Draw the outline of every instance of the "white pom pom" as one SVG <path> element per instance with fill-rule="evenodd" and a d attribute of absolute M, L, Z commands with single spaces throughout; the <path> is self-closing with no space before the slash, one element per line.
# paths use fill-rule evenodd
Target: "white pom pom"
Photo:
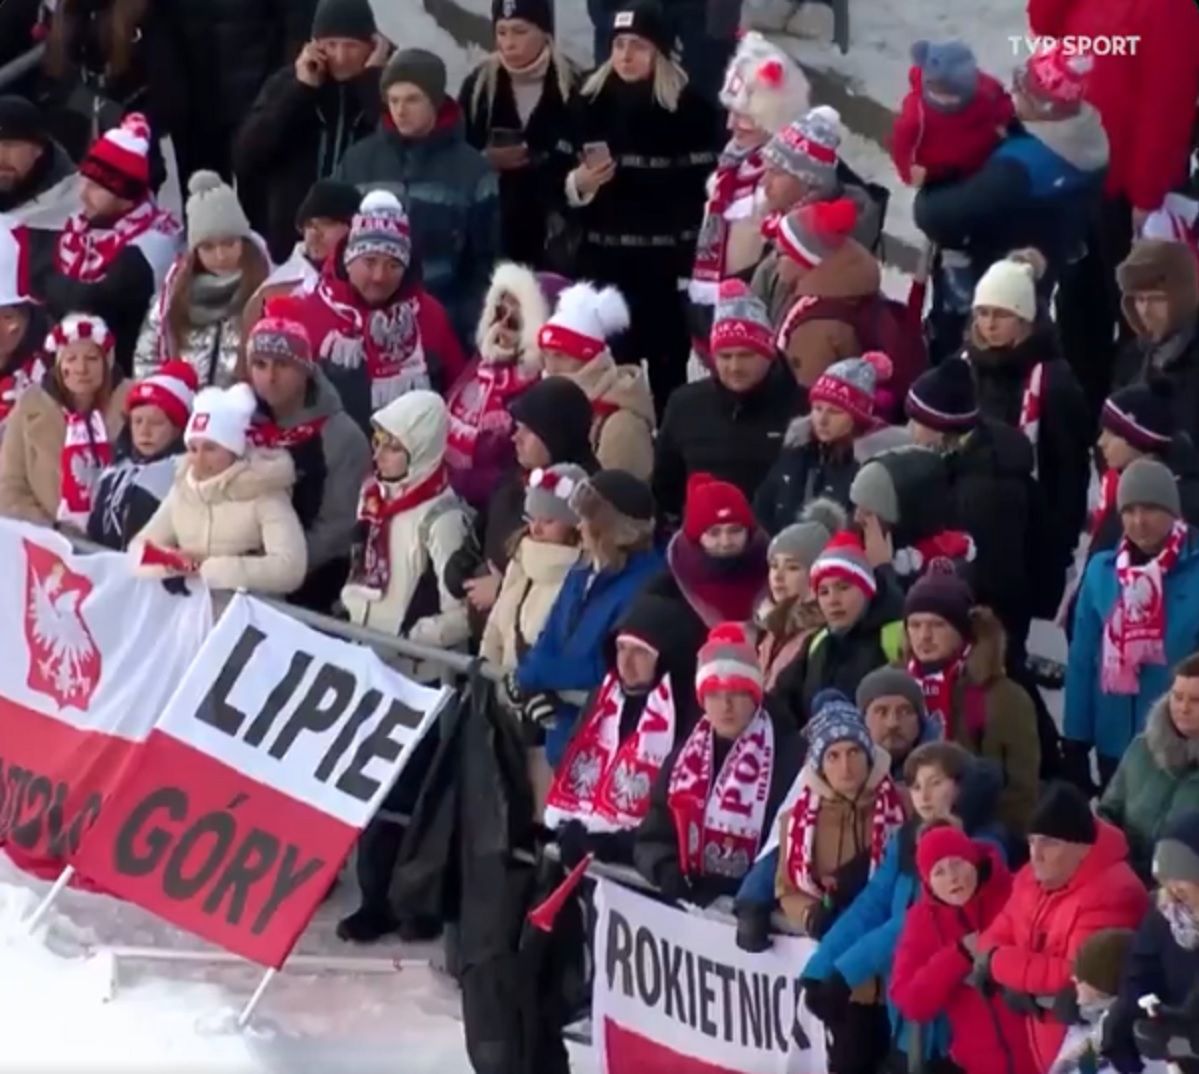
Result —
<path fill-rule="evenodd" d="M 257 408 L 257 399 L 253 390 L 245 383 L 237 383 L 225 391 L 225 407 L 239 414 L 248 420 L 253 416 Z"/>
<path fill-rule="evenodd" d="M 809 112 L 807 116 L 811 119 L 818 119 L 823 121 L 829 125 L 835 127 L 839 127 L 842 122 L 839 112 L 833 107 L 826 105 L 814 106 Z"/>
<path fill-rule="evenodd" d="M 224 184 L 220 175 L 214 171 L 202 169 L 193 173 L 188 182 L 188 192 L 192 195 L 198 195 L 220 189 Z"/>
<path fill-rule="evenodd" d="M 629 327 L 630 313 L 624 297 L 616 287 L 609 286 L 602 289 L 595 297 L 595 309 L 597 317 L 603 329 L 605 339 L 609 338 Z"/>
<path fill-rule="evenodd" d="M 360 204 L 360 212 L 382 211 L 401 212 L 403 208 L 399 200 L 393 192 L 382 190 L 375 190 L 366 195 Z"/>

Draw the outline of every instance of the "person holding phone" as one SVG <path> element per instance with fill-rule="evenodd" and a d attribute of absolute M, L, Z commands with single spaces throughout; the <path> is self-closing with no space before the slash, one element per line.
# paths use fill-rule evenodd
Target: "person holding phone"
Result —
<path fill-rule="evenodd" d="M 579 73 L 555 44 L 552 0 L 492 0 L 495 49 L 466 77 L 458 98 L 465 117 L 467 142 L 483 154 L 499 176 L 502 257 L 534 268 L 551 269 L 546 250 L 548 235 L 561 233 L 564 207 L 563 182 L 574 161 L 562 148 L 570 142 L 569 104 L 578 87 Z"/>
<path fill-rule="evenodd" d="M 652 0 L 637 0 L 614 15 L 611 57 L 585 80 L 577 105 L 576 140 L 577 164 L 565 180 L 567 202 L 576 212 L 582 234 L 575 275 L 618 287 L 628 302 L 632 321 L 627 334 L 613 341 L 613 353 L 619 362 L 648 362 L 650 380 L 659 414 L 672 390 L 684 382 L 689 345 L 682 290 L 691 274 L 698 225 L 703 214 L 705 180 L 716 162 L 717 125 L 714 109 L 690 88 L 682 68 L 672 59 L 673 40 L 660 7 Z"/>

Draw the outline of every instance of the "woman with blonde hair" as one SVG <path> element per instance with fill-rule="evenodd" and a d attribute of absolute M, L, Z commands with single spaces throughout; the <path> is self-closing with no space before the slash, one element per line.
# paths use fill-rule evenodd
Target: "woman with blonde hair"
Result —
<path fill-rule="evenodd" d="M 716 163 L 719 128 L 714 109 L 687 85 L 687 76 L 672 57 L 672 40 L 661 9 L 654 0 L 637 0 L 614 14 L 611 57 L 585 80 L 577 105 L 576 146 L 580 163 L 566 176 L 566 201 L 575 210 L 582 233 L 575 276 L 617 286 L 628 302 L 632 327 L 613 349 L 617 362 L 647 361 L 656 403 L 660 409 L 673 388 L 684 382 L 689 344 L 683 300 L 678 283 L 691 275 L 698 222 L 703 215 L 706 177 Z"/>
<path fill-rule="evenodd" d="M 135 375 L 140 380 L 152 375 L 161 363 L 180 357 L 193 366 L 201 386 L 229 387 L 236 379 L 236 367 L 243 345 L 243 311 L 272 269 L 260 239 L 253 232 L 235 192 L 214 172 L 198 171 L 189 179 L 187 209 L 187 250 L 175 261 L 151 304 L 136 345 L 134 357 Z"/>

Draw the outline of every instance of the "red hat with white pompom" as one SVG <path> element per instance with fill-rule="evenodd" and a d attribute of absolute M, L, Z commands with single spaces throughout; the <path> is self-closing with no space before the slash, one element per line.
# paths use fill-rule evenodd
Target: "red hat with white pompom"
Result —
<path fill-rule="evenodd" d="M 819 201 L 801 207 L 783 217 L 768 229 L 768 237 L 773 238 L 780 252 L 804 268 L 813 268 L 841 248 L 850 236 L 857 222 L 858 207 L 851 199 L 843 197 L 828 201 Z"/>
<path fill-rule="evenodd" d="M 56 358 L 61 350 L 71 344 L 82 341 L 92 342 L 102 351 L 109 366 L 111 366 L 114 358 L 115 336 L 102 318 L 91 314 L 75 313 L 67 316 L 54 327 L 47 336 L 44 345 L 45 352 Z"/>
<path fill-rule="evenodd" d="M 764 693 L 764 683 L 754 647 L 751 643 L 745 628 L 742 624 L 727 622 L 713 628 L 698 654 L 696 681 L 697 697 L 702 703 L 708 693 L 720 691 L 748 693 L 760 704 Z"/>
<path fill-rule="evenodd" d="M 810 106 L 808 81 L 798 66 L 789 56 L 759 33 L 751 31 L 743 35 L 726 70 L 725 79 L 719 95 L 720 103 L 730 112 L 747 117 L 759 129 L 774 134 L 806 112 Z"/>
<path fill-rule="evenodd" d="M 868 426 L 874 422 L 874 411 L 877 386 L 889 380 L 892 373 L 892 364 L 888 356 L 880 351 L 870 351 L 857 358 L 844 359 L 831 365 L 815 382 L 809 392 L 810 403 L 822 402 L 848 412 L 860 426 Z"/>
<path fill-rule="evenodd" d="M 607 340 L 629 327 L 630 319 L 628 307 L 620 291 L 614 287 L 597 288 L 586 282 L 574 284 L 561 292 L 553 314 L 539 332 L 538 341 L 540 350 L 556 352 L 587 363 L 607 350 Z"/>
<path fill-rule="evenodd" d="M 710 350 L 714 354 L 722 350 L 743 349 L 752 351 L 772 360 L 777 354 L 773 330 L 765 304 L 740 280 L 732 279 L 721 282 L 710 337 Z"/>
<path fill-rule="evenodd" d="M 150 180 L 149 160 L 151 131 L 147 118 L 140 113 L 130 113 L 118 126 L 107 131 L 94 142 L 79 167 L 79 173 L 116 196 L 131 201 L 140 201 L 149 192 Z"/>
<path fill-rule="evenodd" d="M 176 360 L 162 363 L 153 374 L 137 382 L 129 392 L 125 405 L 125 414 L 131 414 L 139 406 L 156 405 L 176 427 L 182 430 L 188 423 L 198 384 L 197 372 L 186 360 Z"/>
<path fill-rule="evenodd" d="M 1017 69 L 1014 80 L 1016 88 L 1032 105 L 1039 115 L 1046 118 L 1062 118 L 1077 113 L 1081 107 L 1088 80 L 1095 64 L 1090 56 L 1065 51 L 1061 43 L 1055 43 L 1052 47 L 1035 52 L 1023 67 Z"/>

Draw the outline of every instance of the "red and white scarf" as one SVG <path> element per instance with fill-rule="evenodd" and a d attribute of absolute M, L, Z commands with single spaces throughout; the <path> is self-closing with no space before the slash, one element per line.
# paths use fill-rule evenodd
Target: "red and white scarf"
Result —
<path fill-rule="evenodd" d="M 958 657 L 941 670 L 929 672 L 923 670 L 919 662 L 915 660 L 909 661 L 908 672 L 921 686 L 929 718 L 938 722 L 941 729 L 939 738 L 954 740 L 957 730 L 953 723 L 954 694 L 957 683 L 964 670 L 971 650 L 968 645 Z"/>
<path fill-rule="evenodd" d="M 22 396 L 32 385 L 40 383 L 46 371 L 45 365 L 40 355 L 36 355 L 27 358 L 16 366 L 0 376 L 0 434 L 2 434 L 4 426 Z"/>
<path fill-rule="evenodd" d="M 135 246 L 143 254 L 154 275 L 156 289 L 160 287 L 177 254 L 181 227 L 172 215 L 160 209 L 152 198 L 148 198 L 107 228 L 95 226 L 79 212 L 69 218 L 59 238 L 56 249 L 57 270 L 69 278 L 86 283 L 94 283 L 104 278 L 111 265 L 128 246 Z"/>
<path fill-rule="evenodd" d="M 455 386 L 448 400 L 449 428 L 446 460 L 456 470 L 468 469 L 473 463 L 477 439 L 481 432 L 493 432 L 499 435 L 507 435 L 514 425 L 507 408 L 508 402 L 534 384 L 540 374 L 526 370 L 516 364 L 490 364 L 481 362 L 474 371 Z"/>
<path fill-rule="evenodd" d="M 817 875 L 815 844 L 818 818 L 824 799 L 806 778 L 805 784 L 788 819 L 787 875 L 795 889 L 821 900 L 834 893 L 826 885 L 828 880 Z M 870 820 L 869 872 L 872 876 L 881 862 L 888 839 L 903 823 L 906 816 L 903 799 L 893 780 L 888 774 L 875 789 Z"/>
<path fill-rule="evenodd" d="M 1166 627 L 1164 580 L 1178 561 L 1187 533 L 1187 525 L 1181 521 L 1176 521 L 1162 550 L 1150 562 L 1135 566 L 1131 560 L 1131 543 L 1124 537 L 1118 547 L 1115 564 L 1119 593 L 1104 628 L 1102 648 L 1101 689 L 1107 694 L 1134 695 L 1139 692 L 1139 669 L 1144 664 L 1162 665 L 1166 662 L 1165 639 Z"/>
<path fill-rule="evenodd" d="M 94 490 L 101 472 L 112 460 L 112 451 L 102 413 L 96 409 L 83 416 L 70 410 L 65 412 L 66 430 L 60 457 L 60 498 L 56 516 L 57 520 L 85 528 L 91 509 Z"/>
<path fill-rule="evenodd" d="M 650 692 L 634 732 L 622 743 L 618 740 L 625 697 L 617 674 L 609 671 L 583 724 L 573 737 L 548 794 L 544 821 L 547 828 L 555 829 L 570 820 L 579 820 L 591 832 L 616 832 L 634 829 L 647 814 L 652 786 L 675 741 L 676 712 L 669 674 Z"/>
<path fill-rule="evenodd" d="M 727 274 L 727 251 L 731 223 L 751 217 L 755 208 L 754 194 L 765 170 L 761 147 L 746 152 L 737 150 L 731 142 L 721 154 L 710 182 L 710 190 L 699 233 L 688 294 L 691 300 L 702 305 L 715 305 L 720 283 Z"/>
<path fill-rule="evenodd" d="M 250 427 L 247 434 L 250 443 L 256 447 L 270 449 L 289 449 L 305 443 L 321 434 L 328 419 L 326 415 L 286 428 L 282 428 L 270 420 L 255 421 Z"/>
<path fill-rule="evenodd" d="M 1045 363 L 1041 362 L 1035 365 L 1031 370 L 1025 383 L 1022 396 L 1018 426 L 1033 446 L 1033 479 L 1039 478 L 1038 465 L 1038 451 L 1039 432 L 1044 396 Z"/>
<path fill-rule="evenodd" d="M 1113 467 L 1109 467 L 1103 474 L 1100 480 L 1098 502 L 1096 507 L 1091 517 L 1090 536 L 1094 537 L 1108 515 L 1116 507 L 1120 472 Z"/>
<path fill-rule="evenodd" d="M 730 750 L 718 774 L 713 772 L 715 748 L 713 727 L 707 717 L 700 721 L 689 736 L 672 769 L 667 798 L 679 839 L 680 868 L 685 876 L 709 875 L 739 879 L 748 871 L 762 840 L 775 755 L 774 727 L 766 712 L 761 708 Z"/>
<path fill-rule="evenodd" d="M 391 576 L 389 531 L 391 520 L 401 513 L 412 509 L 434 498 L 448 487 L 448 471 L 443 464 L 426 478 L 390 498 L 386 484 L 375 478 L 368 480 L 361 491 L 357 517 L 367 527 L 360 573 L 351 581 L 383 593 L 387 592 Z"/>

